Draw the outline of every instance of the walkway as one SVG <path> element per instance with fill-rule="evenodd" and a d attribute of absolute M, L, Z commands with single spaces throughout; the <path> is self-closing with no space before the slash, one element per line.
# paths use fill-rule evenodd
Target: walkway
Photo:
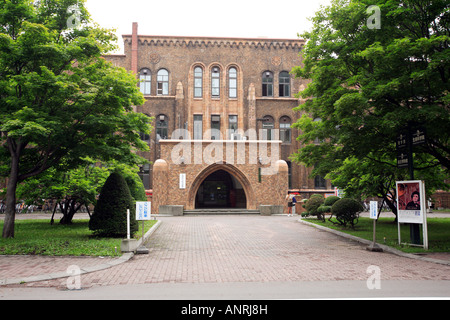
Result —
<path fill-rule="evenodd" d="M 159 217 L 162 223 L 147 242 L 150 252 L 145 255 L 136 255 L 127 261 L 103 270 L 105 263 L 116 263 L 117 259 L 107 258 L 77 257 L 78 258 L 0 256 L 0 279 L 6 279 L 52 273 L 67 273 L 67 268 L 72 265 L 78 266 L 82 269 L 101 270 L 80 275 L 82 289 L 106 286 L 153 284 L 181 284 L 185 283 L 200 284 L 235 283 L 274 283 L 324 281 L 367 281 L 370 266 L 379 267 L 383 280 L 409 280 L 450 281 L 450 266 L 408 258 L 387 253 L 370 252 L 366 250 L 367 246 L 299 222 L 297 217 L 277 216 L 265 217 L 254 215 L 236 216 L 223 216 Z M 67 289 L 67 278 L 61 278 L 22 284 L 20 287 L 49 287 L 61 289 Z"/>

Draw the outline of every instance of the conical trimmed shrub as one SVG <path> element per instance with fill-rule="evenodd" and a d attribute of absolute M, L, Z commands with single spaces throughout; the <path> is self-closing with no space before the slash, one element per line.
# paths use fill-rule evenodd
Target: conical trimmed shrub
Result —
<path fill-rule="evenodd" d="M 138 224 L 135 218 L 135 204 L 130 192 L 129 188 L 124 178 L 119 173 L 112 173 L 108 178 L 103 186 L 92 216 L 89 222 L 89 229 L 99 235 L 113 237 L 127 236 L 127 220 L 126 215 L 128 207 L 130 210 L 130 233 L 133 234 L 138 230 Z"/>

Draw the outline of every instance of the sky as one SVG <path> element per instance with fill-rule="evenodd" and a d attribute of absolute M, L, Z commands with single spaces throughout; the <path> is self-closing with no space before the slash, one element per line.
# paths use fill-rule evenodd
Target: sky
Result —
<path fill-rule="evenodd" d="M 93 20 L 103 27 L 116 29 L 119 40 L 118 46 L 122 45 L 122 34 L 132 34 L 132 22 L 138 22 L 138 33 L 142 35 L 232 37 L 254 38 L 261 37 L 275 38 L 298 39 L 297 34 L 310 30 L 312 25 L 308 18 L 313 17 L 322 5 L 328 5 L 331 0 L 223 0 L 219 1 L 209 0 L 87 0 L 86 4 Z"/>

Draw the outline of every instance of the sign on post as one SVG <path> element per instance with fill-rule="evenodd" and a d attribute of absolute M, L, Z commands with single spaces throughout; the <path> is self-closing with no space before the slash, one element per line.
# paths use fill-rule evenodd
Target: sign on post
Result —
<path fill-rule="evenodd" d="M 426 206 L 425 186 L 423 181 L 415 180 L 409 181 L 396 181 L 397 201 L 398 215 L 397 219 L 398 223 L 398 232 L 399 244 L 401 243 L 400 230 L 400 223 L 418 224 L 422 224 L 423 236 L 423 248 L 428 249 L 427 225 Z"/>
<path fill-rule="evenodd" d="M 370 201 L 370 218 L 376 220 L 378 217 L 378 202 L 376 201 Z"/>
<path fill-rule="evenodd" d="M 142 221 L 142 240 L 141 245 L 137 250 L 136 252 L 140 254 L 148 254 L 149 250 L 143 245 L 144 241 L 144 221 L 147 220 L 151 220 L 151 202 L 136 202 L 136 220 L 138 221 Z"/>
<path fill-rule="evenodd" d="M 136 202 L 136 220 L 140 221 L 147 220 L 151 220 L 151 202 Z"/>
<path fill-rule="evenodd" d="M 378 217 L 378 202 L 376 201 L 370 201 L 370 217 L 373 221 L 373 240 L 372 244 L 368 247 L 366 249 L 370 251 L 378 252 L 382 252 L 383 251 L 381 247 L 379 247 L 376 243 L 376 221 Z"/>
<path fill-rule="evenodd" d="M 418 145 L 425 144 L 426 140 L 426 135 L 425 128 L 418 128 L 418 129 L 413 131 L 412 134 L 412 143 L 414 146 Z"/>

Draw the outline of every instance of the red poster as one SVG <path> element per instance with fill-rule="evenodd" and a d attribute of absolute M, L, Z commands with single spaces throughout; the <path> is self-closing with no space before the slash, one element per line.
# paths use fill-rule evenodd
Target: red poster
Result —
<path fill-rule="evenodd" d="M 418 182 L 413 182 L 409 183 L 406 182 L 397 184 L 397 189 L 399 210 L 421 210 L 420 204 L 422 199 L 420 199 L 420 186 Z"/>

